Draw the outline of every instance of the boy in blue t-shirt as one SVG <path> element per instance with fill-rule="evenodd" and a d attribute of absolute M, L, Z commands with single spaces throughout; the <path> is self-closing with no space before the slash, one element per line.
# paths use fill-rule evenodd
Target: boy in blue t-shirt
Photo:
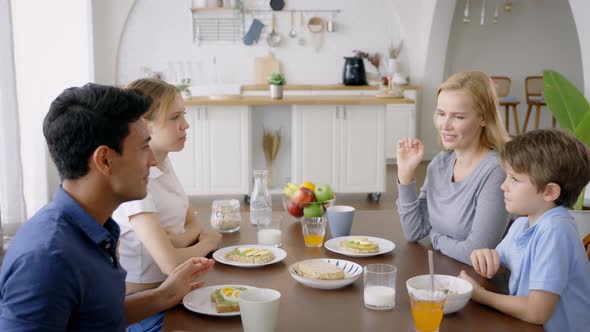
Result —
<path fill-rule="evenodd" d="M 501 157 L 507 176 L 501 187 L 504 192 L 506 208 L 508 212 L 525 216 L 516 220 L 503 240 L 495 249 L 474 250 L 470 256 L 474 269 L 479 275 L 489 278 L 495 276 L 501 264 L 511 271 L 509 283 L 510 296 L 487 291 L 464 271 L 459 275 L 474 285 L 472 298 L 476 301 L 528 322 L 540 324 L 548 331 L 590 331 L 590 264 L 580 239 L 574 219 L 568 211 L 590 180 L 590 149 L 568 133 L 558 130 L 535 130 L 517 137 L 507 143 Z"/>

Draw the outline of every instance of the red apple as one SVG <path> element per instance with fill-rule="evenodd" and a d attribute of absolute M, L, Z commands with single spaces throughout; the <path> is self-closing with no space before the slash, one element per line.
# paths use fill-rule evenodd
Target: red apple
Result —
<path fill-rule="evenodd" d="M 296 203 L 302 208 L 303 208 L 309 205 L 309 202 L 311 202 L 315 201 L 315 197 L 313 192 L 307 188 L 303 187 L 301 188 L 300 188 L 294 193 L 292 197 L 292 201 Z"/>
<path fill-rule="evenodd" d="M 303 208 L 298 205 L 297 203 L 293 202 L 289 202 L 287 206 L 287 211 L 294 217 L 299 218 L 303 216 Z"/>

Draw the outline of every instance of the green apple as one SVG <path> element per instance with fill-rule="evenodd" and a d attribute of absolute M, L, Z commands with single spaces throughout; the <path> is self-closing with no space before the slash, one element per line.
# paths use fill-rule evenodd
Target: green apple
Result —
<path fill-rule="evenodd" d="M 312 203 L 304 208 L 303 209 L 303 213 L 304 217 L 319 217 L 323 216 L 324 212 L 322 205 L 317 203 Z"/>
<path fill-rule="evenodd" d="M 332 199 L 334 196 L 332 189 L 329 185 L 325 184 L 320 184 L 315 187 L 314 194 L 318 202 L 324 202 Z"/>

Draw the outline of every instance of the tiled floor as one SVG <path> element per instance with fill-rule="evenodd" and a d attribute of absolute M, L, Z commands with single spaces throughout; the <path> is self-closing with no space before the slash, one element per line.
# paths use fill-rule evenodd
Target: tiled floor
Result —
<path fill-rule="evenodd" d="M 386 173 L 387 181 L 386 192 L 382 194 L 381 199 L 379 203 L 375 203 L 368 198 L 367 194 L 339 194 L 335 202 L 340 205 L 349 205 L 361 210 L 369 210 L 382 209 L 395 211 L 395 202 L 397 195 L 397 188 L 396 184 L 397 176 L 397 169 L 395 165 L 388 165 Z M 242 206 L 242 210 L 246 211 L 250 208 L 244 202 L 242 196 L 191 196 L 191 202 L 196 209 L 210 209 L 212 202 L 216 199 L 231 198 L 240 199 Z M 425 176 L 427 163 L 423 162 L 418 168 L 416 176 L 418 187 L 422 185 Z M 283 211 L 281 199 L 281 195 L 273 195 L 273 210 L 278 211 Z"/>

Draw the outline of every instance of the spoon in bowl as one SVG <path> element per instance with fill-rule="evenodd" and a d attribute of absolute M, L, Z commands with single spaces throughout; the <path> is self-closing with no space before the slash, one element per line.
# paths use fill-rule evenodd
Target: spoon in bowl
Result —
<path fill-rule="evenodd" d="M 434 292 L 434 280 L 433 261 L 433 251 L 429 249 L 428 254 L 429 267 L 430 277 L 431 287 L 431 291 Z"/>

